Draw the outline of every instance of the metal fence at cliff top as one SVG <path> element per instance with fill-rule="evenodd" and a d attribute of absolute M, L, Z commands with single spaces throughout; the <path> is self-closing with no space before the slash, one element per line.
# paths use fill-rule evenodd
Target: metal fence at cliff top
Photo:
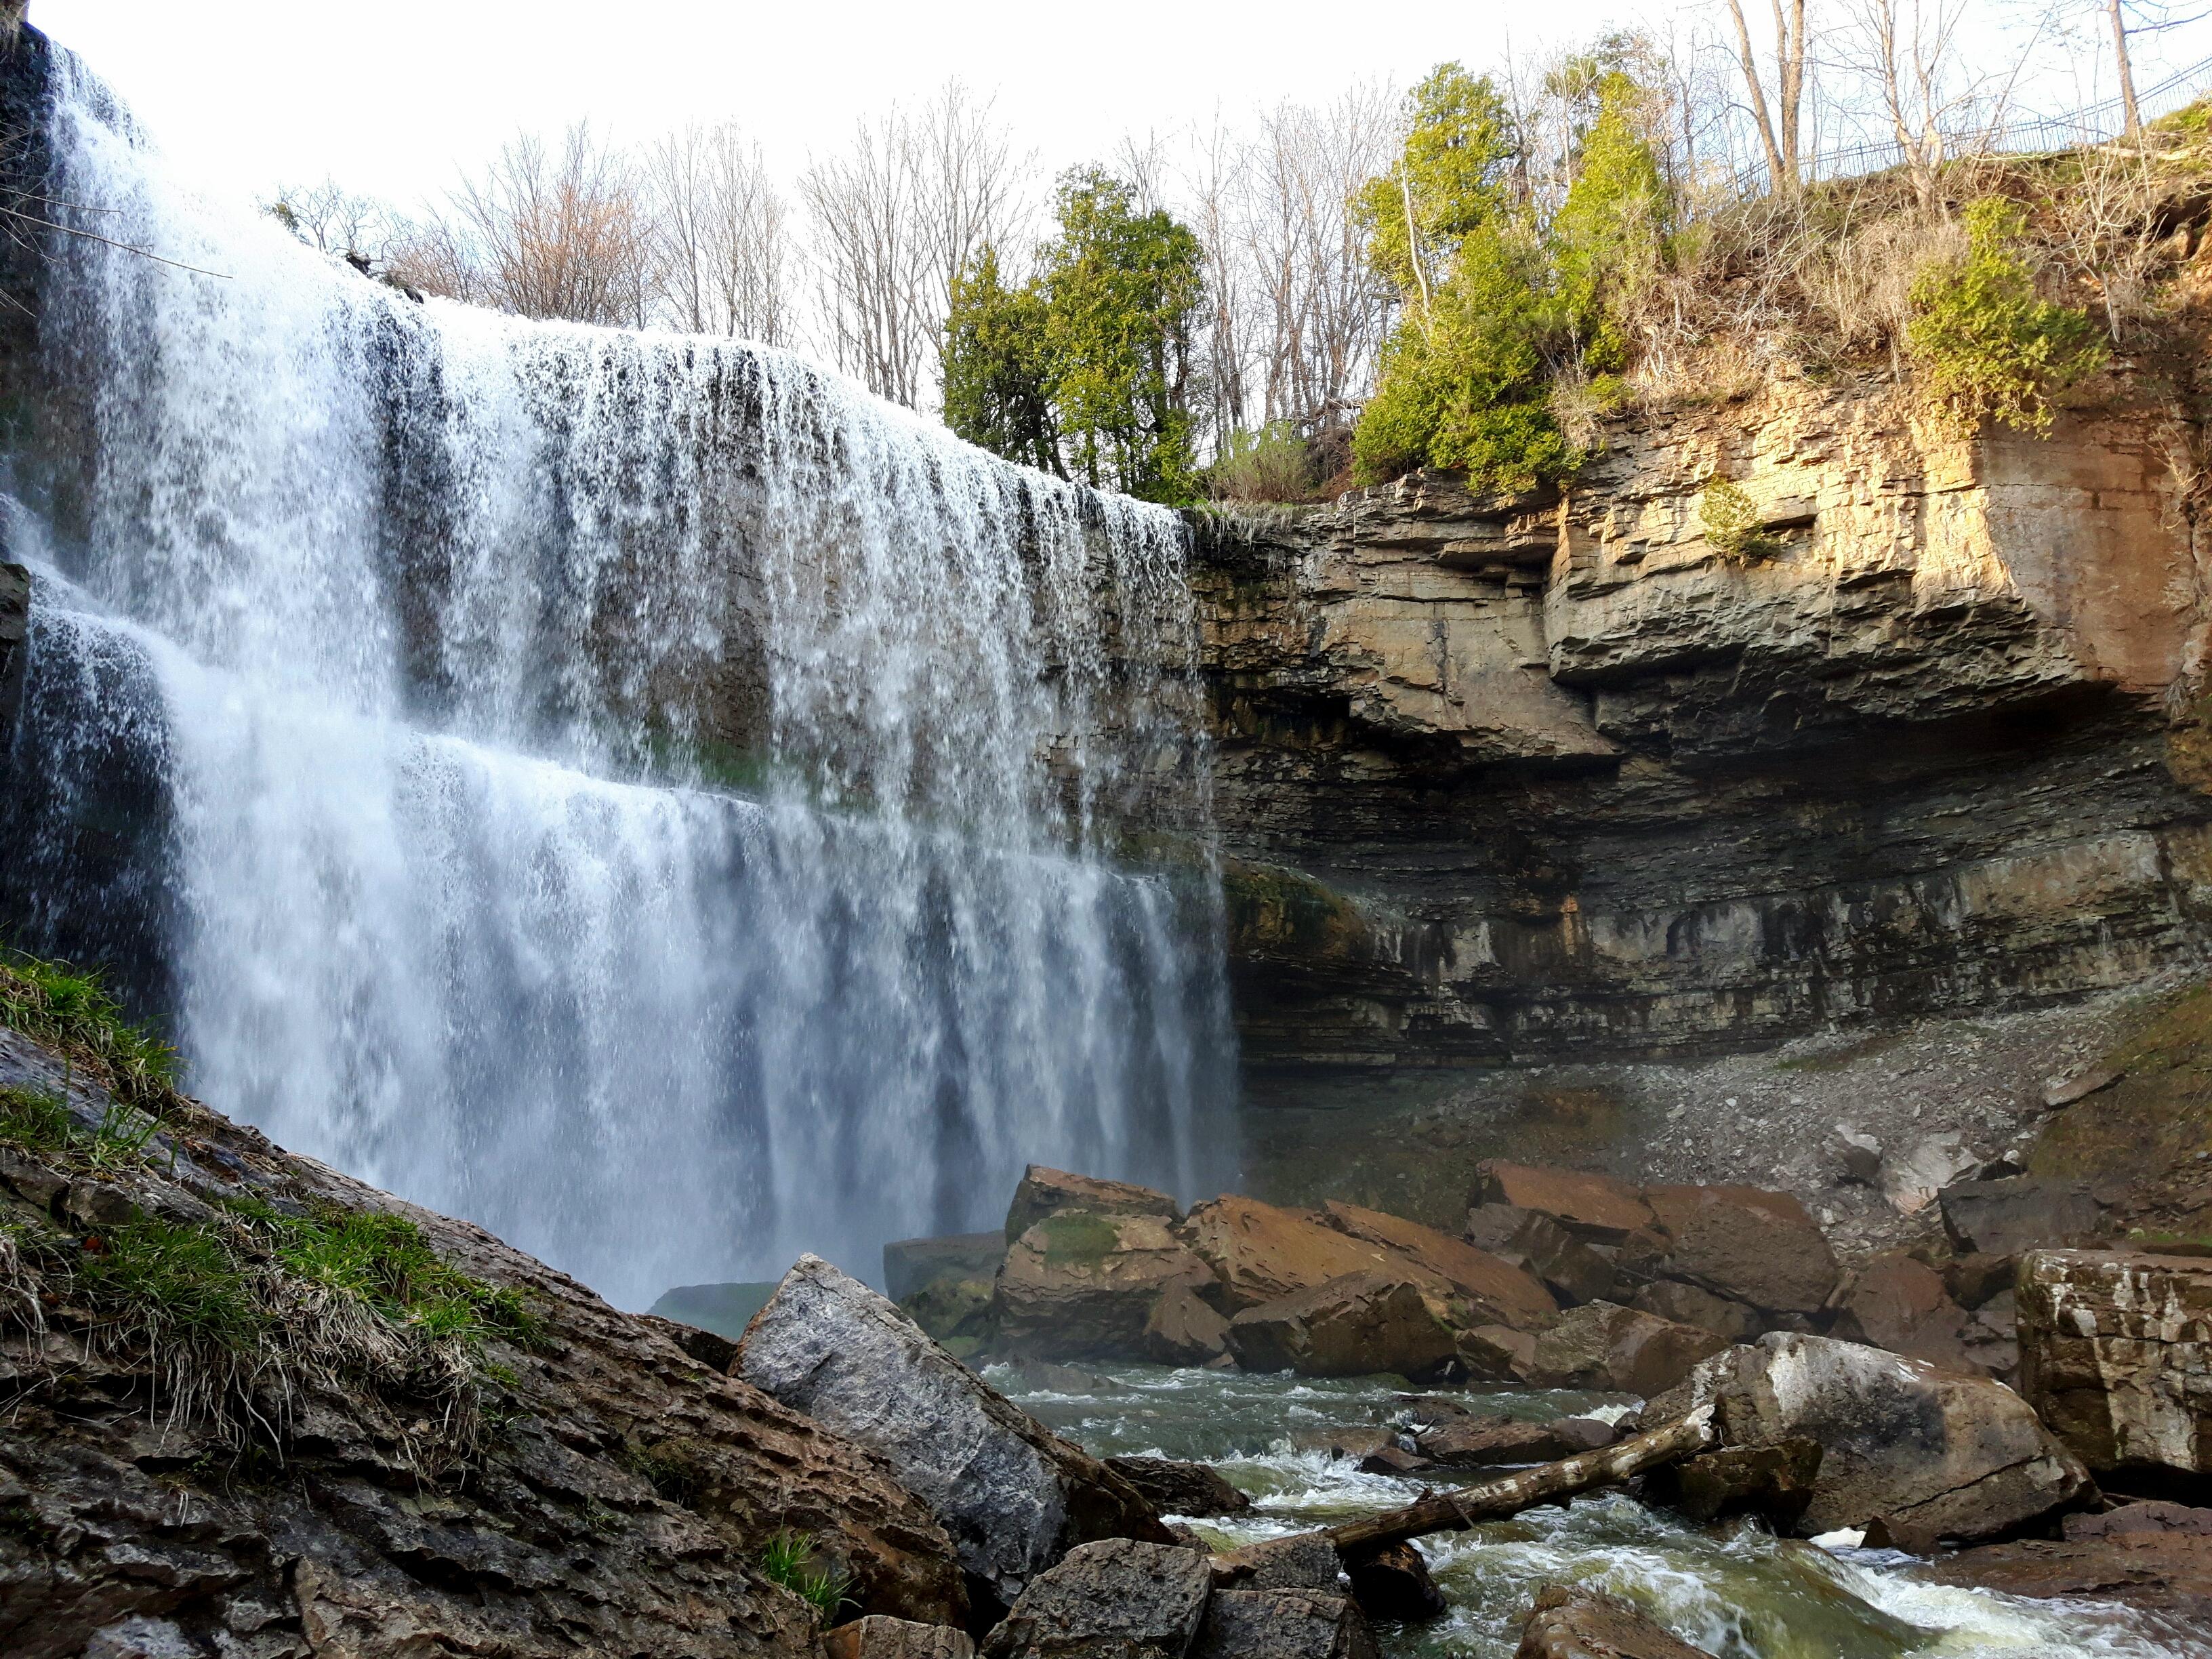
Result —
<path fill-rule="evenodd" d="M 1994 155 L 2036 155 L 2084 148 L 2111 142 L 2124 135 L 2126 113 L 2124 100 L 2117 97 L 2061 115 L 2039 117 L 1941 133 L 1942 157 L 1947 161 Z M 1906 143 L 1893 140 L 1822 149 L 1799 158 L 1800 179 L 1807 184 L 1875 173 L 1905 164 L 1910 158 Z M 2140 119 L 2147 124 L 2185 107 L 2212 90 L 2212 57 L 2174 73 L 2139 93 L 2136 100 Z M 1768 166 L 1763 159 L 1737 172 L 1732 182 L 1740 193 L 1761 194 L 1768 188 Z"/>

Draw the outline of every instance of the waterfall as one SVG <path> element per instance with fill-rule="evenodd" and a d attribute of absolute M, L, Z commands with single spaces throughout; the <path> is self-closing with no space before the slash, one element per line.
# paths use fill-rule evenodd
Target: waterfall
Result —
<path fill-rule="evenodd" d="M 96 81 L 56 52 L 49 130 L 56 213 L 199 272 L 73 237 L 46 250 L 34 362 L 10 372 L 31 416 L 8 458 L 9 550 L 37 578 L 27 700 L 9 771 L 13 876 L 0 876 L 0 912 L 27 945 L 102 950 L 173 1024 L 195 1093 L 285 1144 L 422 1203 L 470 1217 L 632 1306 L 678 1281 L 771 1276 L 806 1248 L 870 1274 L 888 1238 L 995 1225 L 1024 1162 L 1046 1161 L 1192 1191 L 1223 1177 L 1231 1055 L 1180 521 L 1000 462 L 797 356 L 741 343 L 526 322 L 398 295 L 181 185 Z"/>

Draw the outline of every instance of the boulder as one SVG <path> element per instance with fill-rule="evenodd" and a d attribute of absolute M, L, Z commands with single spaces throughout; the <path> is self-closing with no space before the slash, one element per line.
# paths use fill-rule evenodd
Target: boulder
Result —
<path fill-rule="evenodd" d="M 1059 1659 L 1073 1655 L 1114 1656 L 1114 1659 L 1183 1659 L 1200 1628 L 1212 1594 L 1207 1557 L 1198 1550 L 1125 1539 L 1109 1539 L 1080 1545 L 1034 1580 L 981 1645 L 982 1659 Z"/>
<path fill-rule="evenodd" d="M 1659 1280 L 1639 1288 L 1630 1305 L 1668 1320 L 1707 1330 L 1732 1341 L 1748 1341 L 1761 1333 L 1765 1325 L 1757 1309 L 1680 1280 Z"/>
<path fill-rule="evenodd" d="M 1709 1652 L 1678 1639 L 1626 1601 L 1580 1586 L 1551 1585 L 1538 1592 L 1514 1659 L 1714 1659 Z"/>
<path fill-rule="evenodd" d="M 1378 1650 L 1367 1620 L 1350 1597 L 1297 1589 L 1266 1590 L 1216 1590 L 1193 1653 L 1194 1659 L 1378 1659 Z"/>
<path fill-rule="evenodd" d="M 1650 1396 L 1678 1385 L 1699 1362 L 1729 1346 L 1726 1340 L 1711 1332 L 1618 1304 L 1599 1302 L 1571 1310 L 1537 1340 L 1532 1378 L 1539 1387 L 1587 1389 Z"/>
<path fill-rule="evenodd" d="M 1323 1211 L 1328 1224 L 1349 1236 L 1396 1252 L 1449 1285 L 1464 1310 L 1465 1322 L 1474 1325 L 1498 1324 L 1517 1329 L 1535 1329 L 1549 1323 L 1558 1312 L 1555 1298 L 1526 1267 L 1431 1228 L 1382 1212 L 1331 1200 Z"/>
<path fill-rule="evenodd" d="M 1396 1271 L 1400 1277 L 1412 1276 L 1410 1265 L 1395 1253 L 1323 1224 L 1308 1212 L 1285 1209 L 1234 1194 L 1193 1207 L 1182 1230 L 1192 1249 L 1209 1264 L 1218 1283 L 1222 1304 L 1230 1312 L 1278 1300 L 1352 1273 Z"/>
<path fill-rule="evenodd" d="M 1644 1195 L 1666 1242 L 1654 1270 L 1656 1276 L 1686 1280 L 1715 1293 L 1769 1312 L 1811 1315 L 1821 1309 L 1838 1284 L 1838 1264 L 1824 1235 L 1794 1196 L 1745 1186 L 1661 1186 L 1647 1188 Z"/>
<path fill-rule="evenodd" d="M 1436 1467 L 1431 1460 L 1395 1443 L 1380 1447 L 1359 1459 L 1358 1464 L 1358 1472 L 1407 1478 L 1425 1472 Z"/>
<path fill-rule="evenodd" d="M 1506 1261 L 1522 1265 L 1569 1305 L 1604 1299 L 1613 1294 L 1618 1276 L 1613 1257 L 1572 1234 L 1550 1216 L 1539 1211 L 1521 1211 L 1516 1229 L 1500 1252 Z"/>
<path fill-rule="evenodd" d="M 1354 1601 L 1369 1619 L 1399 1623 L 1426 1622 L 1443 1617 L 1448 1612 L 1448 1601 L 1436 1584 L 1420 1550 L 1412 1542 L 1401 1542 L 1345 1565 Z"/>
<path fill-rule="evenodd" d="M 690 1358 L 717 1374 L 728 1375 L 738 1349 L 735 1340 L 714 1332 L 648 1314 L 635 1316 L 641 1325 L 670 1340 Z"/>
<path fill-rule="evenodd" d="M 1327 1538 L 1318 1533 L 1306 1532 L 1256 1542 L 1212 1558 L 1213 1582 L 1218 1589 L 1246 1590 L 1306 1589 L 1335 1594 L 1342 1569 L 1337 1552 Z"/>
<path fill-rule="evenodd" d="M 2029 1250 L 2091 1243 L 2103 1236 L 2104 1210 L 2083 1183 L 2039 1176 L 2023 1176 L 1954 1183 L 1943 1188 L 1938 1200 L 1947 1234 L 1958 1252 L 2015 1257 Z"/>
<path fill-rule="evenodd" d="M 1942 1274 L 1902 1251 L 1888 1251 L 1869 1259 L 1852 1277 L 1831 1330 L 1839 1339 L 1864 1343 L 1941 1365 L 1979 1374 L 1983 1369 L 1969 1357 L 1963 1338 L 1969 1316 L 1948 1294 Z"/>
<path fill-rule="evenodd" d="M 1961 1550 L 1917 1571 L 1916 1576 L 1930 1582 L 2036 1599 L 2110 1601 L 2156 1613 L 2174 1615 L 2201 1625 L 2212 1618 L 2212 1535 L 2181 1533 L 2136 1533 L 2075 1540 L 2025 1540 Z M 2203 1652 L 2193 1645 L 2173 1652 Z"/>
<path fill-rule="evenodd" d="M 1179 1209 L 1170 1194 L 1134 1184 L 1084 1176 L 1033 1164 L 1028 1166 L 1010 1206 L 1004 1231 L 1004 1240 L 1009 1246 L 1038 1222 L 1063 1210 L 1081 1210 L 1093 1214 L 1153 1216 L 1171 1224 L 1178 1218 Z"/>
<path fill-rule="evenodd" d="M 1442 1300 L 1431 1287 L 1384 1273 L 1362 1271 L 1241 1312 L 1231 1322 L 1228 1343 L 1240 1366 L 1248 1370 L 1291 1370 L 1310 1376 L 1345 1376 L 1389 1371 L 1418 1381 L 1436 1377 L 1456 1367 L 1457 1345 Z"/>
<path fill-rule="evenodd" d="M 1178 1282 L 1168 1285 L 1148 1312 L 1139 1346 L 1144 1358 L 1169 1365 L 1201 1365 L 1227 1354 L 1228 1320 L 1204 1299 L 1199 1286 Z"/>
<path fill-rule="evenodd" d="M 1652 1226 L 1654 1217 L 1643 1195 L 1631 1184 L 1605 1175 L 1490 1160 L 1480 1164 L 1473 1205 L 1505 1204 L 1547 1214 L 1574 1236 L 1588 1242 L 1618 1243 L 1632 1232 Z"/>
<path fill-rule="evenodd" d="M 2212 1259 L 2136 1252 L 2033 1251 L 2022 1261 L 2017 1307 L 2021 1391 L 2062 1439 L 2098 1474 L 2121 1476 L 2125 1486 L 2212 1490 Z"/>
<path fill-rule="evenodd" d="M 1650 1501 L 1670 1507 L 1700 1524 L 1738 1515 L 1756 1515 L 1784 1535 L 1795 1530 L 1810 1504 L 1823 1453 L 1822 1446 L 1808 1437 L 1794 1437 L 1757 1447 L 1726 1447 L 1654 1470 L 1645 1477 L 1645 1495 Z"/>
<path fill-rule="evenodd" d="M 1324 1452 L 1334 1461 L 1358 1460 L 1396 1443 L 1396 1431 L 1389 1426 L 1335 1426 L 1292 1431 L 1289 1442 L 1296 1450 Z"/>
<path fill-rule="evenodd" d="M 975 1659 L 975 1644 L 967 1632 L 956 1627 L 919 1623 L 878 1615 L 868 1615 L 823 1633 L 822 1643 L 827 1659 Z"/>
<path fill-rule="evenodd" d="M 1964 1310 L 1977 1310 L 1994 1297 L 2012 1291 L 2019 1267 L 2016 1258 L 1970 1251 L 1940 1261 L 1940 1268 L 1947 1291 Z"/>
<path fill-rule="evenodd" d="M 1672 1418 L 1709 1402 L 1717 1405 L 1725 1445 L 1747 1449 L 1808 1438 L 1823 1446 L 1823 1457 L 1800 1530 L 1814 1534 L 1882 1522 L 1899 1547 L 1922 1551 L 1941 1540 L 1976 1541 L 2014 1531 L 2079 1504 L 2095 1491 L 2080 1462 L 2044 1427 L 2025 1402 L 2002 1385 L 1847 1341 L 1782 1331 L 1701 1363 L 1685 1385 L 1646 1407 L 1647 1422 Z"/>
<path fill-rule="evenodd" d="M 1195 1517 L 1208 1517 L 1237 1513 L 1250 1508 L 1251 1500 L 1209 1465 L 1148 1456 L 1110 1456 L 1104 1460 L 1107 1467 L 1129 1482 L 1159 1514 Z"/>
<path fill-rule="evenodd" d="M 1031 1579 L 1074 1544 L 1123 1534 L 1164 1544 L 1170 1540 L 1151 1507 L 1130 1485 L 1078 1448 L 1048 1432 L 944 1352 L 889 1301 L 818 1257 L 802 1255 L 750 1328 L 739 1352 L 735 1374 L 784 1405 L 879 1454 L 896 1480 L 926 1504 L 949 1534 L 969 1582 L 1010 1602 Z"/>
<path fill-rule="evenodd" d="M 1458 1333 L 1456 1340 L 1460 1361 L 1471 1381 L 1525 1384 L 1533 1374 L 1536 1344 L 1534 1334 L 1500 1326 L 1483 1326 Z"/>
<path fill-rule="evenodd" d="M 1608 1426 L 1590 1419 L 1567 1419 L 1545 1423 L 1505 1418 L 1468 1416 L 1439 1423 L 1421 1434 L 1416 1442 L 1423 1456 L 1437 1464 L 1456 1468 L 1478 1468 L 1546 1462 L 1610 1444 L 1615 1437 Z"/>
<path fill-rule="evenodd" d="M 967 1361 L 987 1347 L 995 1327 L 994 1286 L 990 1281 L 938 1279 L 928 1283 L 897 1304 L 902 1312 L 957 1358 Z"/>
<path fill-rule="evenodd" d="M 1167 1221 L 1155 1215 L 1111 1214 L 1066 1208 L 1046 1216 L 1022 1233 L 1007 1249 L 994 1289 L 994 1311 L 1000 1348 L 1010 1353 L 1047 1355 L 1064 1358 L 1144 1358 L 1146 1332 L 1155 1303 L 1168 1289 L 1212 1284 L 1212 1270 L 1175 1237 Z"/>
<path fill-rule="evenodd" d="M 1008 1240 L 1000 1231 L 913 1239 L 886 1243 L 882 1249 L 884 1291 L 892 1301 L 900 1303 L 937 1280 L 988 1282 L 995 1277 L 1006 1253 Z"/>

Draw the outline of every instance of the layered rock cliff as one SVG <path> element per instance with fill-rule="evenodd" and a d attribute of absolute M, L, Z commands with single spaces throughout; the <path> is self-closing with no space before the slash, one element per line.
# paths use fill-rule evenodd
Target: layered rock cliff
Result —
<path fill-rule="evenodd" d="M 1194 570 L 1216 714 L 1214 806 L 1230 862 L 1231 916 L 1246 1058 L 1259 1072 L 1708 1050 L 1775 1040 L 1836 1022 L 2031 1002 L 2128 983 L 2203 956 L 2212 898 L 2212 803 L 2198 681 L 2207 618 L 2203 552 L 2185 464 L 2191 433 L 2152 408 L 2069 414 L 2048 440 L 2001 433 L 1967 442 L 1923 428 L 1902 398 L 1880 390 L 1779 385 L 1753 400 L 1618 424 L 1571 490 L 1521 500 L 1473 500 L 1453 479 L 1418 475 L 1324 507 L 1200 526 Z M 1730 553 L 1707 534 L 1702 503 L 1711 479 L 1734 481 L 1756 508 L 1750 549 Z"/>

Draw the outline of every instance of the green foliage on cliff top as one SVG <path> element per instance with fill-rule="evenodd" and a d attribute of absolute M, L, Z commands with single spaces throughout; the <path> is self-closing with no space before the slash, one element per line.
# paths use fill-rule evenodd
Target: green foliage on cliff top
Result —
<path fill-rule="evenodd" d="M 1163 210 L 1144 210 L 1131 186 L 1093 167 L 1065 175 L 1057 198 L 1058 236 L 1037 251 L 1036 275 L 1018 288 L 1001 276 L 999 251 L 988 247 L 955 280 L 945 330 L 945 419 L 959 435 L 1018 461 L 1149 500 L 1187 503 L 1199 493 L 1190 410 L 1194 386 L 1194 326 L 1204 289 L 1202 250 L 1194 234 Z"/>
<path fill-rule="evenodd" d="M 1571 474 L 1582 457 L 1554 414 L 1554 388 L 1564 380 L 1589 387 L 1601 407 L 1615 400 L 1632 350 L 1626 319 L 1633 300 L 1665 261 L 1669 209 L 1656 159 L 1635 126 L 1641 94 L 1626 74 L 1607 72 L 1596 82 L 1596 116 L 1580 148 L 1575 179 L 1548 224 L 1504 188 L 1515 151 L 1494 91 L 1446 64 L 1423 88 L 1451 87 L 1453 96 L 1415 97 L 1405 153 L 1390 175 L 1369 181 L 1358 200 L 1376 227 L 1378 264 L 1398 283 L 1405 314 L 1386 351 L 1380 383 L 1354 437 L 1355 469 L 1364 480 L 1376 483 L 1419 465 L 1465 469 L 1474 489 L 1517 492 Z M 1379 216 L 1385 199 L 1438 173 L 1437 155 L 1451 159 L 1429 212 L 1417 192 L 1396 226 L 1397 246 L 1415 244 L 1411 256 L 1391 252 Z M 1437 281 L 1430 265 L 1449 256 Z"/>
<path fill-rule="evenodd" d="M 2050 431 L 2054 397 L 2102 366 L 2108 354 L 2098 330 L 2085 312 L 2038 297 L 2033 274 L 2020 250 L 2027 218 L 2019 205 L 1990 196 L 1971 204 L 1964 216 L 1969 246 L 1963 259 L 1925 270 L 1913 284 L 1906 343 L 1929 400 L 1961 430 L 1970 432 L 1988 420 L 2041 434 Z"/>

